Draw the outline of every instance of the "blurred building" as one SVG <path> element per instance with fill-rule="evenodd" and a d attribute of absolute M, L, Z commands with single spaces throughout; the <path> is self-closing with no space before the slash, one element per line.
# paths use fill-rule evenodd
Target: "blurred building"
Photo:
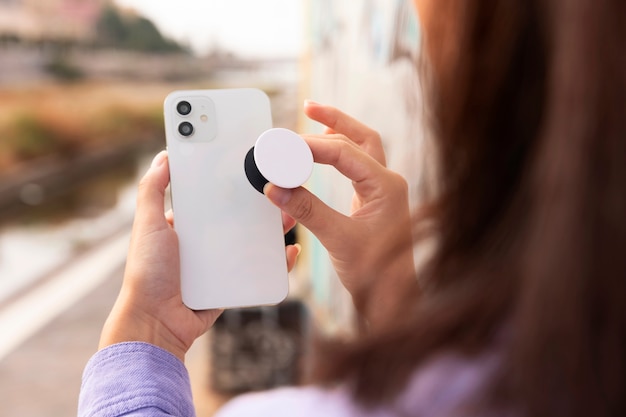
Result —
<path fill-rule="evenodd" d="M 44 40 L 71 41 L 87 41 L 96 37 L 96 23 L 104 6 L 109 2 L 106 0 L 0 0 L 0 38 L 24 41 L 32 41 L 36 42 Z"/>
<path fill-rule="evenodd" d="M 421 84 L 419 75 L 421 38 L 418 24 L 411 0 L 365 0 L 357 2 L 342 2 L 330 0 L 308 0 L 306 8 L 308 35 L 301 89 L 303 96 L 321 103 L 333 105 L 352 115 L 380 133 L 386 153 L 388 166 L 405 177 L 409 183 L 414 204 L 428 194 L 428 156 L 423 113 Z M 353 323 L 353 309 L 351 299 L 340 283 L 324 248 L 312 235 L 306 234 L 311 274 L 311 302 L 314 313 L 330 332 L 343 331 Z M 329 167 L 317 165 L 308 187 L 324 201 L 340 212 L 349 213 L 353 191 L 351 182 Z M 302 129 L 309 132 L 321 131 L 320 125 L 309 120 L 303 120 Z"/>

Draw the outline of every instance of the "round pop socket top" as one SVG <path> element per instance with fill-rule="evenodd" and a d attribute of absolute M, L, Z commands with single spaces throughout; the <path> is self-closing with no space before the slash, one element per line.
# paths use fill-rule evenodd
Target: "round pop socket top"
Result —
<path fill-rule="evenodd" d="M 313 168 L 313 155 L 307 143 L 297 134 L 289 129 L 279 128 L 273 128 L 262 133 L 257 140 L 254 149 L 254 160 L 259 172 L 270 182 L 282 188 L 295 188 L 304 184 L 310 176 Z"/>

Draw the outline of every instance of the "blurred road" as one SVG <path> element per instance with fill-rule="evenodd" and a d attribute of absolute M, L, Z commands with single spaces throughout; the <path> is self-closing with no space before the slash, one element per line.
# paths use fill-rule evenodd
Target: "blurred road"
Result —
<path fill-rule="evenodd" d="M 96 350 L 101 327 L 119 288 L 122 266 L 118 266 L 114 274 L 87 296 L 58 316 L 42 329 L 0 361 L 0 400 L 4 415 L 28 417 L 43 416 L 70 416 L 76 414 L 77 401 L 83 367 L 89 358 Z M 47 314 L 44 310 L 39 314 Z"/>
<path fill-rule="evenodd" d="M 108 259 L 114 266 L 104 281 L 77 302 L 66 309 L 15 349 L 10 352 L 0 360 L 0 400 L 2 415 L 26 417 L 64 417 L 76 414 L 78 396 L 83 368 L 90 357 L 96 351 L 101 328 L 119 290 L 123 272 L 124 257 Z M 197 341 L 187 356 L 187 365 L 190 371 L 198 416 L 210 416 L 226 399 L 209 391 L 209 344 L 205 337 Z M 46 311 L 37 309 L 38 315 L 45 315 Z M 0 314 L 4 313 L 6 309 L 1 309 Z M 4 338 L 11 337 L 5 334 Z"/>

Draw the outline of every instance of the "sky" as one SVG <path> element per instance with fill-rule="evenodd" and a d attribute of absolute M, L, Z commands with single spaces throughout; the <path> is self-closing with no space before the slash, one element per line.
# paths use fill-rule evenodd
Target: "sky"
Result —
<path fill-rule="evenodd" d="M 148 0 L 114 0 L 119 6 L 133 8 L 154 22 L 164 35 L 190 46 L 196 53 L 205 54 L 217 48 L 233 52 L 241 56 L 259 58 L 290 57 L 297 56 L 302 44 L 303 29 L 302 0 L 168 0 L 164 1 Z"/>

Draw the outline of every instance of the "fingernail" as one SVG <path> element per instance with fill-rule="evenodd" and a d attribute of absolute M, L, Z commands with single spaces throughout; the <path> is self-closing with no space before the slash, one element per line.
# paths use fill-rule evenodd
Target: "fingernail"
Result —
<path fill-rule="evenodd" d="M 151 167 L 154 168 L 161 166 L 167 158 L 167 151 L 163 150 L 164 151 L 159 152 L 154 158 L 151 164 Z"/>
<path fill-rule="evenodd" d="M 286 189 L 278 187 L 269 183 L 264 186 L 264 194 L 272 201 L 279 206 L 283 206 L 287 204 L 291 198 L 293 193 L 293 189 Z"/>
<path fill-rule="evenodd" d="M 305 99 L 304 102 L 304 106 L 320 106 L 320 103 L 317 102 L 309 99 Z"/>
<path fill-rule="evenodd" d="M 295 256 L 299 256 L 302 250 L 302 246 L 298 243 L 294 243 L 294 246 L 297 250 L 297 255 Z"/>

